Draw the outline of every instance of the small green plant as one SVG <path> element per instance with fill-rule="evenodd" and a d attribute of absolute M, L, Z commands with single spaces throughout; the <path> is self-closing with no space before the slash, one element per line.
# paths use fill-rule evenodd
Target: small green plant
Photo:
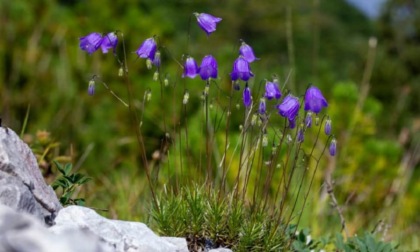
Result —
<path fill-rule="evenodd" d="M 350 252 L 356 251 L 359 252 L 395 252 L 398 246 L 382 241 L 378 240 L 374 235 L 366 231 L 363 236 L 356 236 L 349 238 L 345 242 L 342 235 L 338 233 L 336 235 L 335 244 L 337 251 Z"/>
<path fill-rule="evenodd" d="M 67 163 L 64 165 L 54 161 L 54 163 L 61 174 L 61 176 L 56 179 L 52 184 L 53 189 L 57 191 L 61 188 L 61 194 L 59 198 L 60 202 L 63 206 L 70 205 L 78 205 L 85 206 L 85 199 L 81 198 L 74 198 L 72 197 L 78 187 L 79 187 L 91 180 L 91 178 L 84 175 L 80 173 L 72 173 L 73 167 L 71 163 Z"/>

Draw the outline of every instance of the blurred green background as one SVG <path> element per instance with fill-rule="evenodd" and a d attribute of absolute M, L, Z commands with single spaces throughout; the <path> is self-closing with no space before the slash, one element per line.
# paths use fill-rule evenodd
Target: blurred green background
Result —
<path fill-rule="evenodd" d="M 25 132 L 27 141 L 31 142 L 37 131 L 45 130 L 51 133 L 51 137 L 60 143 L 59 154 L 71 156 L 73 162 L 80 171 L 94 178 L 78 195 L 86 198 L 87 205 L 108 210 L 102 214 L 115 218 L 147 221 L 146 209 L 151 203 L 127 109 L 98 84 L 93 98 L 87 95 L 88 82 L 93 74 L 97 74 L 120 96 L 126 100 L 127 94 L 123 81 L 117 76 L 119 65 L 111 54 L 104 55 L 99 52 L 89 55 L 79 49 L 79 38 L 93 32 L 104 33 L 117 30 L 123 32 L 128 53 L 129 73 L 135 88 L 135 104 L 140 105 L 145 90 L 150 87 L 153 97 L 145 109 L 142 126 L 149 158 L 160 149 L 161 140 L 167 131 L 166 126 L 179 120 L 180 113 L 170 103 L 160 100 L 160 85 L 152 80 L 153 72 L 147 70 L 143 60 L 137 60 L 134 52 L 145 39 L 157 34 L 162 48 L 163 73 L 170 81 L 169 89 L 177 89 L 181 98 L 185 87 L 190 90 L 192 104 L 198 104 L 203 85 L 201 81 L 180 78 L 182 70 L 177 63 L 185 53 L 191 55 L 199 61 L 204 55 L 211 53 L 218 59 L 219 67 L 220 85 L 230 85 L 229 76 L 232 62 L 236 58 L 240 38 L 251 45 L 260 61 L 252 64 L 255 85 L 275 74 L 283 81 L 288 78 L 288 88 L 301 95 L 309 83 L 317 85 L 323 92 L 329 102 L 328 110 L 339 145 L 337 158 L 330 158 L 319 172 L 308 212 L 302 224 L 311 228 L 316 236 L 340 230 L 339 217 L 329 204 L 328 196 L 322 186 L 324 178 L 332 174 L 336 195 L 342 207 L 351 232 L 357 232 L 361 229 L 371 230 L 381 221 L 385 222 L 386 236 L 412 248 L 419 246 L 420 220 L 420 112 L 420 2 L 407 0 L 387 0 L 377 18 L 371 19 L 343 0 L 251 1 L 242 0 L 222 1 L 162 1 L 120 1 L 52 0 L 46 1 L 0 0 L 0 76 L 1 116 L 3 123 L 17 132 L 22 130 L 25 115 L 30 107 L 28 122 Z M 216 31 L 208 38 L 197 26 L 192 12 L 206 12 L 223 18 Z M 368 40 L 376 37 L 377 45 L 369 50 Z M 191 105 L 191 117 L 200 112 Z M 117 54 L 122 55 L 121 43 Z"/>

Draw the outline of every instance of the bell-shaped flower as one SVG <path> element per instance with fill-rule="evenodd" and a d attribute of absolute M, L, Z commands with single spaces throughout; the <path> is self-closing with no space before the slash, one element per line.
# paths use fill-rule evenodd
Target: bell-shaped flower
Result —
<path fill-rule="evenodd" d="M 300 106 L 298 98 L 292 95 L 287 95 L 284 99 L 282 103 L 276 106 L 277 110 L 278 108 L 278 113 L 289 120 L 289 126 L 290 128 L 294 128 L 296 126 L 295 119 L 299 111 Z"/>
<path fill-rule="evenodd" d="M 266 102 L 264 98 L 262 98 L 261 97 L 259 106 L 258 110 L 259 114 L 265 114 L 266 112 Z"/>
<path fill-rule="evenodd" d="M 118 38 L 115 32 L 111 32 L 102 37 L 101 49 L 103 53 L 109 53 L 107 52 L 111 49 L 115 52 L 118 41 Z"/>
<path fill-rule="evenodd" d="M 275 82 L 268 82 L 267 80 L 265 87 L 265 94 L 264 96 L 269 100 L 274 99 L 272 98 L 279 99 L 280 99 L 282 95 L 277 83 Z"/>
<path fill-rule="evenodd" d="M 307 111 L 311 111 L 317 114 L 320 112 L 323 107 L 327 107 L 328 105 L 327 101 L 326 100 L 323 96 L 321 92 L 317 87 L 313 86 L 312 86 L 307 89 L 307 90 L 305 94 L 305 99 L 304 97 L 305 103 L 304 110 Z"/>
<path fill-rule="evenodd" d="M 236 80 L 240 79 L 244 81 L 248 81 L 250 77 L 254 76 L 255 75 L 251 72 L 248 61 L 247 61 L 242 57 L 240 56 L 235 60 L 231 74 L 230 73 L 232 81 L 236 81 Z"/>
<path fill-rule="evenodd" d="M 331 156 L 335 156 L 336 154 L 337 142 L 335 138 L 333 138 L 330 143 L 329 150 L 329 152 Z"/>
<path fill-rule="evenodd" d="M 213 16 L 209 14 L 203 13 L 193 13 L 196 17 L 199 25 L 202 30 L 203 30 L 209 35 L 216 30 L 216 27 L 217 23 L 221 21 L 222 19 L 218 17 Z"/>
<path fill-rule="evenodd" d="M 202 60 L 199 70 L 200 77 L 204 80 L 207 80 L 211 78 L 217 78 L 218 74 L 217 63 L 216 59 L 211 55 L 206 55 Z"/>
<path fill-rule="evenodd" d="M 137 50 L 136 53 L 140 58 L 147 58 L 151 61 L 153 61 L 154 60 L 157 48 L 157 46 L 156 42 L 154 38 L 149 38 L 145 40 Z"/>
<path fill-rule="evenodd" d="M 252 102 L 251 90 L 250 89 L 248 86 L 246 86 L 243 92 L 243 100 L 245 107 L 247 107 L 251 106 Z"/>
<path fill-rule="evenodd" d="M 330 135 L 331 133 L 332 127 L 331 123 L 332 125 L 332 123 L 330 118 L 328 118 L 325 123 L 324 130 L 326 135 Z"/>
<path fill-rule="evenodd" d="M 97 50 L 101 47 L 102 41 L 102 35 L 99 33 L 95 32 L 90 34 L 89 34 L 86 36 L 80 38 L 80 42 L 79 47 L 83 50 L 87 52 L 89 54 L 91 54 Z"/>
<path fill-rule="evenodd" d="M 242 42 L 242 45 L 240 47 L 239 52 L 242 57 L 248 62 L 250 63 L 254 61 L 259 59 L 260 58 L 256 58 L 252 48 L 247 44 L 244 42 Z"/>
<path fill-rule="evenodd" d="M 195 77 L 198 73 L 198 66 L 196 62 L 193 57 L 188 56 L 186 59 L 184 66 L 184 71 L 182 77 L 185 78 L 183 77 L 195 78 Z"/>

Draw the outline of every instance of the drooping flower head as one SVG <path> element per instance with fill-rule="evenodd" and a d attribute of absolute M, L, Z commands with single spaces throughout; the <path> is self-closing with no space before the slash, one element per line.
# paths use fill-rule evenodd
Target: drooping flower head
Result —
<path fill-rule="evenodd" d="M 335 156 L 336 152 L 336 148 L 337 142 L 335 138 L 334 137 L 331 141 L 329 148 L 329 152 L 331 156 Z"/>
<path fill-rule="evenodd" d="M 215 58 L 211 55 L 206 55 L 202 60 L 199 70 L 200 77 L 204 80 L 207 80 L 211 78 L 217 78 L 218 72 L 217 66 L 217 62 Z"/>
<path fill-rule="evenodd" d="M 91 54 L 97 50 L 98 50 L 101 45 L 102 41 L 102 36 L 100 33 L 94 32 L 95 33 L 91 33 L 86 36 L 80 38 L 80 42 L 79 47 L 83 50 L 87 52 L 89 54 Z"/>
<path fill-rule="evenodd" d="M 290 124 L 289 127 L 294 129 L 295 125 L 295 119 L 299 111 L 300 106 L 298 98 L 292 95 L 287 95 L 284 99 L 282 103 L 276 106 L 280 115 L 288 119 Z"/>
<path fill-rule="evenodd" d="M 264 96 L 269 100 L 274 99 L 272 98 L 279 99 L 280 99 L 282 94 L 276 82 L 268 82 L 267 80 L 265 87 L 265 94 Z"/>
<path fill-rule="evenodd" d="M 244 81 L 248 81 L 250 77 L 254 76 L 255 75 L 251 72 L 248 61 L 247 61 L 241 56 L 235 60 L 231 74 L 230 73 L 232 81 L 236 81 L 236 80 L 240 79 Z"/>
<path fill-rule="evenodd" d="M 115 52 L 118 41 L 118 38 L 115 32 L 111 32 L 106 35 L 102 37 L 101 49 L 103 53 L 109 53 L 107 52 L 111 49 Z"/>
<path fill-rule="evenodd" d="M 247 44 L 244 42 L 242 42 L 242 45 L 240 47 L 239 52 L 242 57 L 248 62 L 250 63 L 254 61 L 259 59 L 260 58 L 256 58 L 252 48 Z"/>
<path fill-rule="evenodd" d="M 330 135 L 331 133 L 332 125 L 331 125 L 332 123 L 330 118 L 328 118 L 325 123 L 324 130 L 326 135 Z"/>
<path fill-rule="evenodd" d="M 140 46 L 136 52 L 137 56 L 141 58 L 147 58 L 151 61 L 153 61 L 154 60 L 157 48 L 157 45 L 155 40 L 153 37 L 145 40 Z"/>
<path fill-rule="evenodd" d="M 251 106 L 252 102 L 251 91 L 249 87 L 247 86 L 246 86 L 243 92 L 243 100 L 245 107 L 247 107 Z"/>
<path fill-rule="evenodd" d="M 327 107 L 328 105 L 327 101 L 326 100 L 323 96 L 321 92 L 317 87 L 313 86 L 312 86 L 307 89 L 307 90 L 305 94 L 305 103 L 304 110 L 307 111 L 311 111 L 317 114 L 320 112 L 323 107 Z"/>
<path fill-rule="evenodd" d="M 182 77 L 185 78 L 183 77 L 195 78 L 195 77 L 198 73 L 198 66 L 196 62 L 193 57 L 188 56 L 186 59 L 184 66 L 184 71 Z"/>
<path fill-rule="evenodd" d="M 260 101 L 258 112 L 261 114 L 265 114 L 266 112 L 266 102 L 264 98 L 261 98 Z"/>
<path fill-rule="evenodd" d="M 213 32 L 216 30 L 216 24 L 222 20 L 221 18 L 213 16 L 209 14 L 203 13 L 193 13 L 196 17 L 200 28 L 206 32 L 208 36 Z"/>

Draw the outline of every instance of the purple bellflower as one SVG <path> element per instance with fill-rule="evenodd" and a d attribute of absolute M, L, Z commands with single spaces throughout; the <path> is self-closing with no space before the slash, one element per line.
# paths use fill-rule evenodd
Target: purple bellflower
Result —
<path fill-rule="evenodd" d="M 248 86 L 246 86 L 243 92 L 243 100 L 245 107 L 247 107 L 251 106 L 252 102 L 251 90 L 250 89 Z"/>
<path fill-rule="evenodd" d="M 331 133 L 332 126 L 331 123 L 332 125 L 331 119 L 328 118 L 325 123 L 325 128 L 324 126 L 325 133 L 326 135 L 330 135 Z"/>
<path fill-rule="evenodd" d="M 265 87 L 265 97 L 269 100 L 274 99 L 272 98 L 279 99 L 280 99 L 282 94 L 281 93 L 279 88 L 277 84 L 278 83 L 272 82 L 268 82 L 267 80 Z"/>
<path fill-rule="evenodd" d="M 195 78 L 195 77 L 198 73 L 198 67 L 196 61 L 191 57 L 189 55 L 186 59 L 184 66 L 184 71 L 182 77 L 185 78 L 183 77 Z"/>
<path fill-rule="evenodd" d="M 250 77 L 254 76 L 255 75 L 251 72 L 248 61 L 247 61 L 241 56 L 235 60 L 231 74 L 230 73 L 232 81 L 236 81 L 236 80 L 240 79 L 244 81 L 248 81 Z"/>
<path fill-rule="evenodd" d="M 305 103 L 304 110 L 307 111 L 311 111 L 317 114 L 320 112 L 323 107 L 327 107 L 328 105 L 327 101 L 326 100 L 323 96 L 321 92 L 317 87 L 313 86 L 312 86 L 307 89 L 307 90 L 305 94 L 305 99 L 304 97 Z"/>
<path fill-rule="evenodd" d="M 154 60 L 157 48 L 157 46 L 156 42 L 154 38 L 148 38 L 143 42 L 136 52 L 137 56 L 141 58 L 147 58 L 152 61 Z"/>
<path fill-rule="evenodd" d="M 102 37 L 101 49 L 103 53 L 108 53 L 109 50 L 112 49 L 114 53 L 115 52 L 118 41 L 118 38 L 115 32 L 111 32 L 106 35 Z"/>
<path fill-rule="evenodd" d="M 280 115 L 288 119 L 290 124 L 289 126 L 290 128 L 294 128 L 296 126 L 295 121 L 295 119 L 299 111 L 300 106 L 298 98 L 297 98 L 292 95 L 287 95 L 284 99 L 282 103 L 276 106 Z"/>
<path fill-rule="evenodd" d="M 89 54 L 91 54 L 97 50 L 101 47 L 102 41 L 102 36 L 100 33 L 94 32 L 95 33 L 91 33 L 86 36 L 80 38 L 80 42 L 79 46 L 81 49 L 85 51 Z"/>
<path fill-rule="evenodd" d="M 331 156 L 335 156 L 336 154 L 336 148 L 337 142 L 335 138 L 334 137 L 331 141 L 329 148 L 329 152 Z"/>
<path fill-rule="evenodd" d="M 217 66 L 217 62 L 215 58 L 211 55 L 206 55 L 202 60 L 199 70 L 199 73 L 203 81 L 204 80 L 208 80 L 211 78 L 217 78 L 218 72 Z"/>
<path fill-rule="evenodd" d="M 262 115 L 266 113 L 266 102 L 264 98 L 261 98 L 260 101 L 258 112 Z"/>
<path fill-rule="evenodd" d="M 242 57 L 248 62 L 251 63 L 256 60 L 259 60 L 259 58 L 256 58 L 252 48 L 247 44 L 244 42 L 242 42 L 242 45 L 240 47 L 239 52 Z"/>
<path fill-rule="evenodd" d="M 208 36 L 213 32 L 216 31 L 216 27 L 217 23 L 221 21 L 222 19 L 218 17 L 213 16 L 209 14 L 203 13 L 193 13 L 196 17 L 200 28 L 206 32 Z"/>

